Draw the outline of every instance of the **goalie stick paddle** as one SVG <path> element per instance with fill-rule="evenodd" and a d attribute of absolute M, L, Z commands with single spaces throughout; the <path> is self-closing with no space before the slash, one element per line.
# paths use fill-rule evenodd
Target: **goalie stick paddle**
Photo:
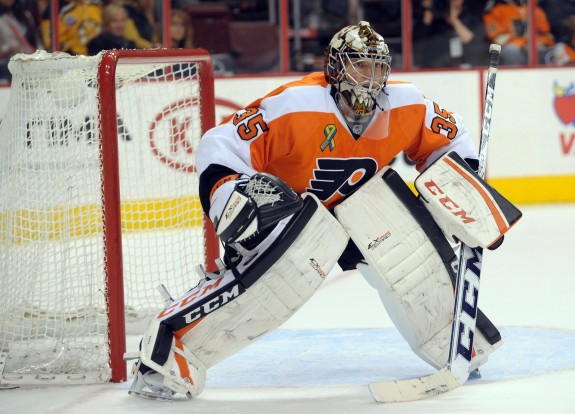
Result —
<path fill-rule="evenodd" d="M 369 389 L 374 399 L 379 402 L 404 402 L 425 399 L 447 392 L 465 383 L 468 379 L 471 362 L 478 307 L 478 301 L 482 256 L 482 248 L 472 248 L 461 242 L 455 289 L 455 299 L 448 362 L 445 367 L 433 374 L 415 379 L 384 381 L 369 384 Z M 493 105 L 494 88 L 499 61 L 501 46 L 497 44 L 491 44 L 489 51 L 489 63 L 486 86 L 481 136 L 479 150 L 479 163 L 478 174 L 482 179 L 485 175 L 486 160 Z"/>

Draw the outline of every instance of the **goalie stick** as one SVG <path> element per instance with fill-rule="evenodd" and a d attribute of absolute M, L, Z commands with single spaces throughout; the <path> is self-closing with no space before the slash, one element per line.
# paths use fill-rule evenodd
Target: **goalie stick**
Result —
<path fill-rule="evenodd" d="M 449 356 L 445 367 L 433 374 L 415 379 L 384 381 L 369 384 L 369 389 L 374 399 L 379 402 L 402 402 L 419 400 L 435 396 L 449 391 L 465 383 L 469 377 L 477 315 L 481 266 L 483 251 L 482 247 L 472 248 L 461 242 L 455 289 L 455 298 Z M 485 175 L 486 159 L 492 113 L 495 82 L 501 48 L 499 44 L 491 44 L 489 51 L 489 66 L 487 76 L 481 136 L 479 150 L 479 162 L 478 175 L 483 179 Z"/>

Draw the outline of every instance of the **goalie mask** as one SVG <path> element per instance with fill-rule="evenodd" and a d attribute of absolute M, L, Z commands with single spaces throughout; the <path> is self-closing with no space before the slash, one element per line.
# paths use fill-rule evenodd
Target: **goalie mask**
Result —
<path fill-rule="evenodd" d="M 388 48 L 382 36 L 372 30 L 368 22 L 360 21 L 358 25 L 347 26 L 335 34 L 325 52 L 324 59 L 324 74 L 327 82 L 332 85 L 337 91 L 335 98 L 339 109 L 344 116 L 349 127 L 355 134 L 361 134 L 372 118 L 376 106 L 380 106 L 377 101 L 377 97 L 385 86 L 390 72 L 391 57 Z"/>

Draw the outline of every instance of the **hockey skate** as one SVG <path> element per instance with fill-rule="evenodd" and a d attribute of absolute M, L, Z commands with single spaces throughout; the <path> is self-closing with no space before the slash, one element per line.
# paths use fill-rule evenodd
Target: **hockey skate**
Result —
<path fill-rule="evenodd" d="M 134 378 L 128 394 L 144 398 L 162 400 L 173 400 L 180 394 L 187 398 L 196 398 L 203 390 L 205 385 L 206 369 L 203 363 L 198 360 L 186 347 L 181 340 L 175 336 L 165 345 L 170 347 L 162 351 L 155 347 L 159 324 L 153 321 L 148 326 L 140 352 L 134 355 L 126 355 L 125 360 L 136 359 L 132 371 Z M 165 354 L 163 358 L 157 355 Z"/>
<path fill-rule="evenodd" d="M 142 364 L 140 360 L 138 360 L 133 364 L 132 372 L 134 379 L 128 393 L 143 398 L 168 401 L 173 399 L 176 392 L 168 386 L 164 384 L 165 377 L 157 372 Z M 190 394 L 186 393 L 187 398 L 191 398 Z"/>

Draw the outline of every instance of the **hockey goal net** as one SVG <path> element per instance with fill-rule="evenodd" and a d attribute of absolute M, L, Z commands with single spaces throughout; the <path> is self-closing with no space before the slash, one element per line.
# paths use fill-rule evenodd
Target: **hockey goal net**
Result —
<path fill-rule="evenodd" d="M 147 320 L 165 305 L 156 288 L 161 284 L 177 295 L 197 284 L 197 264 L 210 268 L 220 249 L 208 220 L 204 220 L 198 197 L 198 179 L 194 167 L 194 152 L 203 131 L 215 125 L 213 67 L 208 53 L 202 50 L 109 51 L 93 57 L 79 57 L 41 52 L 30 55 L 18 55 L 8 64 L 13 76 L 10 102 L 0 125 L 0 387 L 20 384 L 116 382 L 126 380 L 125 348 L 127 327 L 134 326 L 134 333 L 142 334 Z"/>

